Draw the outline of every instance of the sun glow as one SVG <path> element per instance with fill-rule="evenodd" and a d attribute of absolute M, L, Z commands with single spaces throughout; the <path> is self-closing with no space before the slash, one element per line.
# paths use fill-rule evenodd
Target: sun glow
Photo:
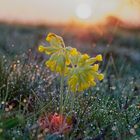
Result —
<path fill-rule="evenodd" d="M 78 18 L 83 19 L 89 19 L 91 17 L 92 13 L 91 8 L 88 4 L 83 3 L 79 5 L 78 6 L 76 9 L 76 14 Z"/>
<path fill-rule="evenodd" d="M 137 10 L 138 4 L 133 6 L 128 0 L 106 0 L 105 4 L 102 0 L 87 0 L 87 1 L 83 3 L 84 2 L 79 1 L 75 10 L 75 13 L 76 19 L 79 19 L 83 21 L 88 21 L 94 23 L 100 23 L 106 21 L 106 18 L 113 16 L 117 18 L 123 19 L 127 21 L 129 21 L 132 17 L 136 21 L 140 20 L 140 19 L 137 19 L 140 14 L 140 10 Z"/>
<path fill-rule="evenodd" d="M 79 20 L 80 19 L 85 20 L 89 20 L 95 22 L 99 22 L 103 20 L 109 15 L 113 14 L 113 16 L 116 11 L 114 10 L 118 9 L 119 5 L 120 4 L 116 1 L 108 0 L 106 0 L 106 3 L 101 2 L 103 1 L 98 0 L 94 0 L 92 1 L 87 1 L 87 3 L 79 3 L 79 4 L 76 8 L 75 13 Z M 117 0 L 119 1 L 121 0 Z"/>
<path fill-rule="evenodd" d="M 140 4 L 139 0 L 75 0 L 71 1 L 61 0 L 58 1 L 54 0 L 48 1 L 50 0 L 13 0 L 11 5 L 11 0 L 0 0 L 0 21 L 17 22 L 25 23 L 27 22 L 37 24 L 41 23 L 39 24 L 56 23 L 54 24 L 63 23 L 67 23 L 73 21 L 79 22 L 80 20 L 80 23 L 92 23 L 90 24 L 99 23 L 103 23 L 107 18 L 108 17 L 112 16 L 120 19 L 128 23 L 132 22 L 136 24 L 140 25 Z"/>

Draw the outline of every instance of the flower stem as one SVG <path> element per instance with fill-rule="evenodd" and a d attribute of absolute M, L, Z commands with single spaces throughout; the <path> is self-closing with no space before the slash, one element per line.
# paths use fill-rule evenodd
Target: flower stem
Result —
<path fill-rule="evenodd" d="M 72 92 L 71 95 L 71 112 L 73 112 L 75 101 L 75 92 Z"/>
<path fill-rule="evenodd" d="M 64 86 L 64 76 L 61 77 L 60 90 L 60 114 L 63 114 L 63 100 Z"/>

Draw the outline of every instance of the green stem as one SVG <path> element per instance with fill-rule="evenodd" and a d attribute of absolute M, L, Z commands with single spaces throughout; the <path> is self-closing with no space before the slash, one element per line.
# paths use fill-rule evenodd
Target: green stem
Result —
<path fill-rule="evenodd" d="M 60 90 L 60 114 L 63 114 L 63 99 L 64 85 L 64 76 L 61 77 Z"/>
<path fill-rule="evenodd" d="M 68 87 L 68 91 L 65 95 L 64 103 L 64 107 L 69 107 L 67 105 L 69 104 L 70 94 L 70 89 Z"/>
<path fill-rule="evenodd" d="M 75 92 L 71 92 L 71 112 L 73 112 L 75 100 Z"/>

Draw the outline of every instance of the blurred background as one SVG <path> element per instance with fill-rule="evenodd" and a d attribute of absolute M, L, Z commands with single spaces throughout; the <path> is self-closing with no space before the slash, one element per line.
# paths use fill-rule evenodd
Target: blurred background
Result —
<path fill-rule="evenodd" d="M 40 43 L 43 41 L 48 33 L 51 32 L 55 33 L 63 37 L 66 45 L 70 46 L 75 47 L 80 51 L 87 53 L 93 56 L 96 54 L 102 53 L 104 55 L 105 61 L 103 65 L 104 68 L 108 67 L 108 65 L 113 65 L 114 69 L 119 73 L 120 69 L 124 72 L 131 71 L 129 72 L 133 74 L 139 72 L 140 68 L 140 4 L 140 0 L 77 0 L 66 1 L 66 0 L 12 0 L 0 0 L 0 54 L 6 56 L 11 59 L 17 56 L 27 52 L 31 50 L 35 51 Z"/>

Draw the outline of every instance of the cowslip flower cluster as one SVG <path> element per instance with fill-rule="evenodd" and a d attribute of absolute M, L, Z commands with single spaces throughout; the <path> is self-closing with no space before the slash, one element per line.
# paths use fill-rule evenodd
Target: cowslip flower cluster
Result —
<path fill-rule="evenodd" d="M 97 80 L 103 80 L 104 76 L 103 74 L 99 73 L 99 66 L 98 62 L 102 61 L 102 55 L 98 55 L 95 57 L 91 57 L 87 54 L 82 54 L 75 48 L 70 47 L 66 47 L 62 38 L 59 36 L 55 34 L 51 33 L 50 32 L 46 38 L 46 41 L 50 42 L 50 46 L 48 47 L 47 47 L 40 45 L 38 49 L 39 51 L 48 55 L 51 55 L 50 59 L 46 61 L 46 66 L 51 70 L 55 72 L 57 72 L 61 75 L 62 75 L 67 79 L 67 83 L 72 92 L 80 92 L 92 86 L 95 86 Z"/>

